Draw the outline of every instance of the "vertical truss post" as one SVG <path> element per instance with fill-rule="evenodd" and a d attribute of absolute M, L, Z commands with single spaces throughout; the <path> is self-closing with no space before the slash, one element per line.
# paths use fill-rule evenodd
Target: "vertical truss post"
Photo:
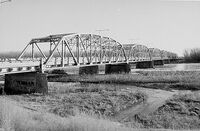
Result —
<path fill-rule="evenodd" d="M 76 39 L 76 53 L 77 61 L 77 65 L 81 64 L 79 62 L 79 36 L 77 34 Z"/>
<path fill-rule="evenodd" d="M 100 48 L 100 55 L 99 53 L 100 57 L 100 63 L 102 63 L 102 48 L 101 39 L 101 35 L 99 40 Z"/>
<path fill-rule="evenodd" d="M 85 59 L 84 61 L 85 56 L 83 52 L 81 56 L 82 60 L 82 63 L 85 64 Z"/>
<path fill-rule="evenodd" d="M 64 48 L 64 65 L 66 62 L 66 54 L 67 56 L 66 51 L 66 46 L 64 41 L 63 40 Z"/>
<path fill-rule="evenodd" d="M 34 44 L 36 43 L 32 43 L 32 53 L 31 57 L 32 55 L 32 60 L 34 60 Z"/>
<path fill-rule="evenodd" d="M 92 38 L 90 34 L 89 37 L 90 42 L 89 40 L 90 44 L 90 64 L 92 64 Z"/>
<path fill-rule="evenodd" d="M 67 65 L 69 65 L 70 54 L 67 52 L 67 45 L 64 40 L 65 48 L 65 55 L 67 58 Z"/>
<path fill-rule="evenodd" d="M 71 56 L 67 55 L 67 65 L 69 65 L 70 57 Z"/>
<path fill-rule="evenodd" d="M 52 50 L 52 42 L 50 42 L 50 47 L 49 54 L 51 54 Z"/>
<path fill-rule="evenodd" d="M 152 52 L 149 48 L 149 52 L 148 50 L 149 53 L 150 61 L 152 61 Z"/>
<path fill-rule="evenodd" d="M 95 59 L 95 63 L 97 63 L 96 51 L 94 54 Z"/>
<path fill-rule="evenodd" d="M 44 69 L 43 60 L 41 57 L 40 62 L 40 64 L 39 68 L 40 66 L 39 71 L 40 73 L 44 73 Z"/>
<path fill-rule="evenodd" d="M 62 40 L 61 44 L 62 42 L 62 50 L 61 55 L 62 53 L 61 62 L 61 66 L 64 67 L 64 59 L 65 55 L 64 46 L 64 42 Z"/>
<path fill-rule="evenodd" d="M 54 64 L 56 68 L 57 66 L 57 57 L 55 57 L 55 61 Z"/>
<path fill-rule="evenodd" d="M 109 59 L 109 63 L 111 63 L 112 53 L 111 55 L 111 51 L 110 47 L 111 49 L 110 43 L 110 39 L 109 42 L 109 53 L 108 57 Z"/>
<path fill-rule="evenodd" d="M 163 59 L 163 51 L 160 51 L 161 59 L 162 61 Z"/>

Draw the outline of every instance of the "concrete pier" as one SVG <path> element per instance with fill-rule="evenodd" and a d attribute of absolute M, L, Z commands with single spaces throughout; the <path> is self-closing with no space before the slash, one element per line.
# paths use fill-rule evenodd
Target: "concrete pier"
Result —
<path fill-rule="evenodd" d="M 129 64 L 131 69 L 136 69 L 136 65 L 137 63 L 130 62 Z"/>
<path fill-rule="evenodd" d="M 117 64 L 106 64 L 105 67 L 105 74 L 120 73 L 129 73 L 131 70 L 130 65 L 126 63 L 119 63 Z"/>
<path fill-rule="evenodd" d="M 179 60 L 177 59 L 170 59 L 170 63 L 179 63 Z"/>
<path fill-rule="evenodd" d="M 136 68 L 139 69 L 152 68 L 154 67 L 153 61 L 138 61 L 136 64 Z"/>
<path fill-rule="evenodd" d="M 170 60 L 168 59 L 164 59 L 164 64 L 170 64 Z"/>
<path fill-rule="evenodd" d="M 99 70 L 98 65 L 90 65 L 86 66 L 83 66 L 79 67 L 79 73 L 80 75 L 89 74 L 98 74 L 99 72 Z"/>
<path fill-rule="evenodd" d="M 0 87 L 0 95 L 3 94 L 3 88 Z"/>
<path fill-rule="evenodd" d="M 45 94 L 48 93 L 48 89 L 47 78 L 46 74 L 42 73 L 32 72 L 28 72 L 30 73 L 25 73 L 7 74 L 5 76 L 5 81 L 4 90 L 6 94 L 13 94 L 36 93 L 41 93 Z"/>
<path fill-rule="evenodd" d="M 164 60 L 153 60 L 154 67 L 155 66 L 160 65 L 164 65 Z"/>

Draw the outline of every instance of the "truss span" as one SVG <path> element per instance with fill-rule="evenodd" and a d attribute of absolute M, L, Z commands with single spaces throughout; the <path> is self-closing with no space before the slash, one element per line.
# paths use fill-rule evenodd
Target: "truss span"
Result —
<path fill-rule="evenodd" d="M 111 38 L 93 34 L 77 34 L 72 33 L 68 34 L 63 34 L 50 36 L 42 38 L 32 39 L 25 49 L 23 51 L 17 59 L 21 59 L 28 46 L 32 46 L 32 59 L 34 59 L 34 45 L 38 48 L 44 59 L 44 65 L 48 66 L 51 62 L 51 61 L 54 56 L 56 51 L 57 51 L 61 60 L 59 60 L 62 67 L 66 65 L 64 64 L 71 65 L 91 64 L 106 63 L 113 63 L 126 62 L 126 56 L 121 44 L 115 40 Z M 39 48 L 39 43 L 50 43 L 50 52 L 48 56 L 46 56 L 44 52 Z"/>
<path fill-rule="evenodd" d="M 130 44 L 127 44 L 123 45 L 123 47 L 126 53 L 125 53 L 127 57 L 127 60 L 130 61 L 139 61 L 146 60 L 150 60 L 151 56 L 150 58 L 150 55 L 148 47 L 144 46 L 145 45 Z"/>
<path fill-rule="evenodd" d="M 149 52 L 151 57 L 151 60 L 158 60 L 163 59 L 162 50 L 161 50 L 157 48 L 149 48 Z"/>
<path fill-rule="evenodd" d="M 111 38 L 93 34 L 85 34 L 70 33 L 66 34 L 62 34 L 52 35 L 45 37 L 32 39 L 27 45 L 19 56 L 18 60 L 22 59 L 28 47 L 31 47 L 31 60 L 38 61 L 40 57 L 44 57 L 43 58 L 43 63 L 46 67 L 59 66 L 63 67 L 67 65 L 82 65 L 93 64 L 110 63 L 114 63 L 138 61 L 160 60 L 165 59 L 177 59 L 177 55 L 174 53 L 162 50 L 155 48 L 149 48 L 143 45 L 135 44 L 122 44 Z M 43 46 L 45 42 L 49 49 L 48 53 L 44 52 L 40 47 L 41 42 Z M 37 49 L 41 56 L 37 58 L 35 53 Z"/>

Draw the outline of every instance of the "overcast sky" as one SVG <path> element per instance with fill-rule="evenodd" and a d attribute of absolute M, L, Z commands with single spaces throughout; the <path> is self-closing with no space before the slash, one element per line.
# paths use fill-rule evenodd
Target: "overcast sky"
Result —
<path fill-rule="evenodd" d="M 21 51 L 31 39 L 31 38 L 47 36 L 52 34 L 77 32 L 80 33 L 93 33 L 111 37 L 123 44 L 132 43 L 136 43 L 145 45 L 149 47 L 154 47 L 178 53 L 178 55 L 182 55 L 184 49 L 191 48 L 200 47 L 200 1 L 192 1 L 156 0 L 12 0 L 12 2 L 8 2 L 0 5 L 0 52 L 11 51 Z M 100 29 L 110 29 L 106 31 L 96 32 Z"/>

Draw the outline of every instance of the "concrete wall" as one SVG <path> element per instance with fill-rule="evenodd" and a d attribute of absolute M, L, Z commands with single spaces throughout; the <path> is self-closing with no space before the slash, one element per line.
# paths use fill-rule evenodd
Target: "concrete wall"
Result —
<path fill-rule="evenodd" d="M 89 74 L 98 74 L 99 72 L 98 65 L 91 65 L 89 66 L 85 66 L 79 67 L 79 73 L 80 75 Z"/>
<path fill-rule="evenodd" d="M 39 73 L 34 72 L 30 73 L 26 73 L 10 74 L 6 74 L 5 77 L 5 81 L 4 90 L 6 94 L 14 94 L 31 93 L 48 93 L 48 89 L 47 78 L 46 74 L 42 73 Z"/>
<path fill-rule="evenodd" d="M 129 73 L 131 70 L 130 65 L 126 63 L 119 63 L 117 64 L 106 64 L 105 67 L 105 74 L 120 73 Z"/>
<path fill-rule="evenodd" d="M 141 61 L 136 63 L 136 68 L 139 69 L 152 68 L 154 67 L 153 62 L 154 61 Z"/>

